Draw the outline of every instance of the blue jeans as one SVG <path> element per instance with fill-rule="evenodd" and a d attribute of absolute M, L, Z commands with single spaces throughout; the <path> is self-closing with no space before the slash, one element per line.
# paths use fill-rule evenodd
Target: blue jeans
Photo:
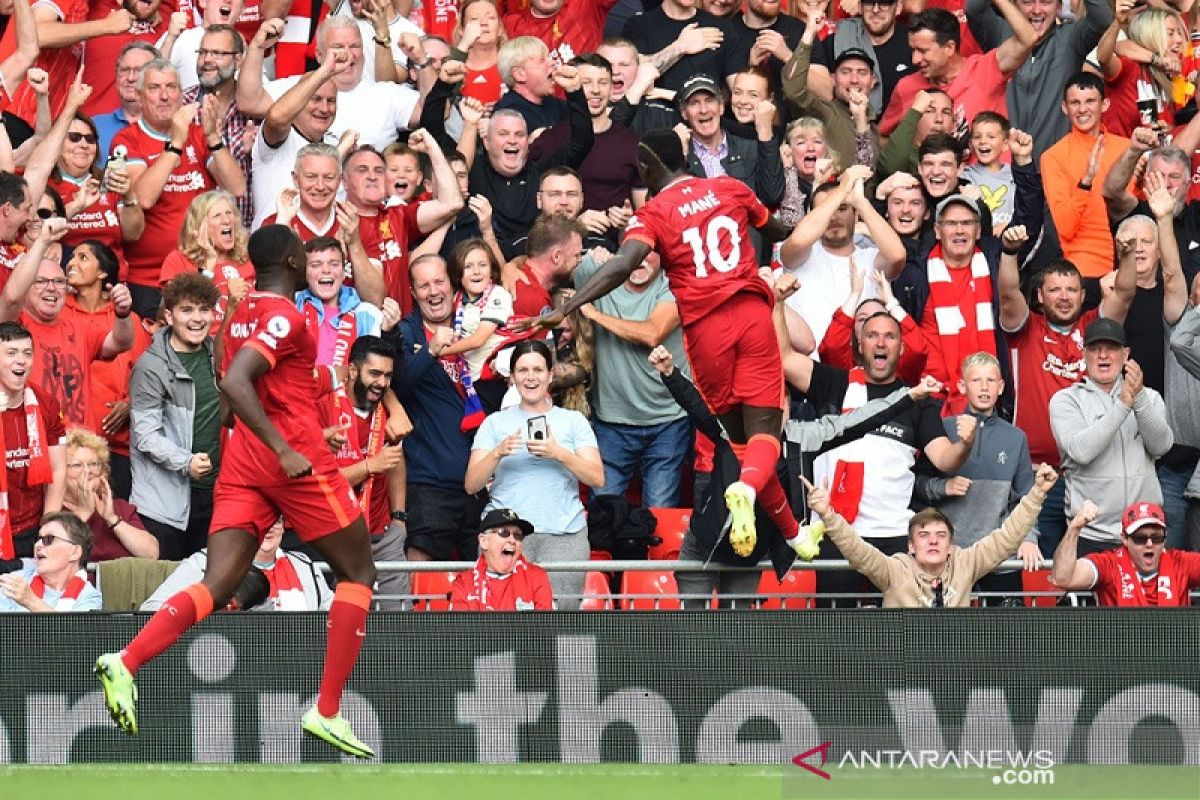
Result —
<path fill-rule="evenodd" d="M 1048 559 L 1052 559 L 1054 552 L 1066 532 L 1067 520 L 1065 514 L 1065 478 L 1061 476 L 1048 493 L 1037 522 L 1039 534 L 1039 548 L 1043 556 Z"/>
<path fill-rule="evenodd" d="M 1186 518 L 1189 503 L 1183 494 L 1192 476 L 1193 470 L 1184 472 L 1173 469 L 1161 463 L 1155 466 L 1163 498 L 1163 507 L 1167 522 L 1167 536 L 1166 547 L 1174 549 L 1187 549 L 1187 531 Z"/>
<path fill-rule="evenodd" d="M 620 495 L 624 494 L 633 475 L 640 469 L 642 480 L 642 505 L 646 507 L 674 507 L 678 504 L 682 464 L 689 450 L 692 427 L 687 417 L 675 421 L 647 426 L 639 426 L 607 423 L 597 420 L 592 425 L 598 444 L 604 467 L 605 485 L 597 494 Z"/>

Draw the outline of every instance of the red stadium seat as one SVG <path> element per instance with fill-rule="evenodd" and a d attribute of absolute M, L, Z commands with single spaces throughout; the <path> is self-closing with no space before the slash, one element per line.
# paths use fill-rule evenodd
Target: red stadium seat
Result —
<path fill-rule="evenodd" d="M 597 571 L 586 572 L 582 601 L 579 609 L 592 611 L 611 610 L 615 607 L 610 587 L 608 574 Z"/>
<path fill-rule="evenodd" d="M 590 553 L 590 561 L 609 561 L 613 560 L 613 556 L 609 551 L 603 550 L 597 550 L 593 549 Z"/>
<path fill-rule="evenodd" d="M 1056 592 L 1055 596 L 1025 596 L 1025 606 L 1046 607 L 1055 607 L 1063 591 L 1049 582 L 1050 570 L 1043 569 L 1034 571 L 1021 570 L 1023 592 Z"/>
<path fill-rule="evenodd" d="M 437 571 L 438 572 L 415 572 L 412 576 L 413 611 L 448 611 L 450 607 L 449 596 L 452 582 L 457 573 Z"/>
<path fill-rule="evenodd" d="M 814 595 L 816 591 L 816 572 L 812 570 L 793 570 L 786 574 L 780 582 L 773 571 L 767 570 L 762 573 L 757 592 L 762 595 L 774 595 L 763 598 L 759 608 L 776 610 L 781 609 L 809 609 L 815 607 Z"/>
<path fill-rule="evenodd" d="M 640 572 L 628 571 L 623 574 L 621 585 L 621 595 L 640 595 L 636 597 L 623 597 L 620 602 L 624 610 L 639 610 L 680 609 L 679 591 L 673 572 L 657 571 Z"/>
<path fill-rule="evenodd" d="M 650 548 L 647 556 L 649 560 L 678 560 L 680 553 L 683 539 L 690 523 L 692 510 L 687 508 L 650 508 L 658 523 L 656 529 L 655 534 L 662 539 L 661 543 Z"/>

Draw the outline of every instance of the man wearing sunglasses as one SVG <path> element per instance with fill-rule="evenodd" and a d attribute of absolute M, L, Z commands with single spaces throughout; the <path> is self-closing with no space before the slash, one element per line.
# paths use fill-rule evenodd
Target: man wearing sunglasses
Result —
<path fill-rule="evenodd" d="M 1100 606 L 1135 607 L 1155 606 L 1170 607 L 1190 605 L 1190 591 L 1200 585 L 1200 553 L 1166 549 L 1166 519 L 1162 506 L 1141 500 L 1132 504 L 1123 513 L 1123 547 L 1077 559 L 1079 533 L 1098 513 L 1098 508 L 1088 500 L 1071 522 L 1063 539 L 1054 554 L 1053 583 L 1064 590 L 1094 590 Z"/>
<path fill-rule="evenodd" d="M 21 560 L 19 569 L 0 575 L 0 612 L 34 612 L 99 611 L 102 606 L 101 593 L 87 581 L 86 564 L 92 548 L 91 530 L 71 512 L 57 512 L 46 517 L 34 545 L 33 558 Z"/>
<path fill-rule="evenodd" d="M 523 540 L 534 532 L 533 525 L 522 519 L 512 509 L 493 509 L 484 516 L 480 523 L 479 544 L 481 555 L 473 568 L 457 575 L 451 587 L 451 611 L 502 611 L 553 610 L 554 602 L 549 577 L 544 569 L 527 561 L 521 554 Z"/>

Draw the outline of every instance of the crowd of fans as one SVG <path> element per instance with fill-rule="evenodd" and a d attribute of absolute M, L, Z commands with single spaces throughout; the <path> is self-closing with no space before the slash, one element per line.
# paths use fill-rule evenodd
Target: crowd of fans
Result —
<path fill-rule="evenodd" d="M 547 578 L 533 563 L 588 559 L 587 497 L 639 489 L 646 506 L 694 505 L 701 519 L 722 461 L 735 458 L 688 382 L 687 336 L 657 252 L 612 293 L 582 308 L 548 338 L 513 323 L 557 307 L 610 257 L 648 196 L 639 168 L 639 136 L 673 127 L 693 176 L 739 178 L 792 232 L 780 245 L 745 232 L 777 296 L 776 321 L 790 395 L 785 454 L 794 508 L 829 529 L 820 557 L 849 557 L 895 605 L 959 605 L 974 589 L 1016 591 L 1019 576 L 988 571 L 1014 553 L 1031 569 L 1054 555 L 1059 583 L 1118 604 L 1182 603 L 1200 575 L 1188 552 L 1200 550 L 1200 115 L 1196 114 L 1198 16 L 1191 0 L 745 0 L 469 0 L 413 6 L 413 0 L 342 0 L 312 9 L 280 0 L 7 1 L 0 44 L 0 390 L 5 469 L 0 471 L 0 557 L 30 559 L 0 577 L 0 610 L 99 607 L 82 567 L 124 555 L 184 561 L 180 572 L 199 572 L 221 464 L 223 333 L 256 281 L 246 239 L 262 224 L 289 225 L 306 244 L 308 287 L 295 298 L 317 342 L 318 360 L 344 382 L 322 410 L 327 441 L 360 499 L 378 560 L 480 560 L 454 587 L 460 606 L 547 607 Z M 319 607 L 330 591 L 287 535 L 267 537 L 255 563 L 268 580 L 268 607 Z M 787 569 L 767 522 L 754 553 L 739 557 L 712 531 L 693 526 L 684 554 L 736 565 L 770 557 Z M 803 427 L 890 396 L 887 421 L 856 439 Z M 690 239 L 698 270 L 721 267 L 736 230 Z M 821 570 L 817 590 L 826 596 L 862 589 L 858 574 Z M 551 574 L 560 609 L 582 590 L 582 573 Z M 406 593 L 407 576 L 388 574 L 380 595 Z"/>

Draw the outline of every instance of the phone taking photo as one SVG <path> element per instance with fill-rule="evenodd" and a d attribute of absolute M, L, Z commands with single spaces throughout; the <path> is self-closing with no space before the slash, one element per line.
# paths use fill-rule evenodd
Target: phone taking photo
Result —
<path fill-rule="evenodd" d="M 547 417 L 544 415 L 538 415 L 527 420 L 527 439 L 531 441 L 545 441 L 548 437 L 548 430 Z"/>

